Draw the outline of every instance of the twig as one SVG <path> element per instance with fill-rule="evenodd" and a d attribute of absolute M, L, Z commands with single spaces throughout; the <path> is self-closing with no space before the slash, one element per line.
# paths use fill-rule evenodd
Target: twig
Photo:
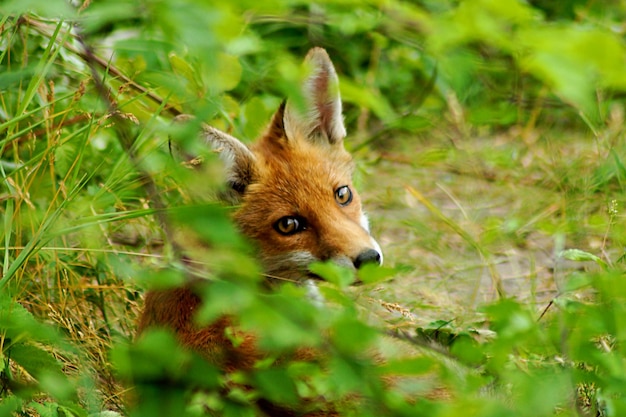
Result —
<path fill-rule="evenodd" d="M 167 112 L 174 117 L 183 113 L 174 106 L 166 104 L 163 98 L 146 88 L 138 84 L 127 76 L 120 70 L 108 61 L 94 54 L 92 50 L 86 51 L 83 38 L 79 33 L 72 36 L 83 46 L 84 51 L 79 50 L 69 43 L 65 42 L 63 45 L 64 48 L 80 57 L 89 65 L 95 80 L 97 79 L 97 73 L 93 72 L 95 65 L 108 73 L 120 79 L 126 85 L 138 92 L 144 95 L 161 107 Z M 48 25 L 23 15 L 18 23 L 26 23 L 45 36 L 49 36 L 49 30 Z"/>
<path fill-rule="evenodd" d="M 554 303 L 554 299 L 552 299 L 544 309 L 541 314 L 537 320 L 538 322 L 541 321 L 544 316 L 548 311 Z"/>
<path fill-rule="evenodd" d="M 57 124 L 52 126 L 49 130 L 55 131 L 89 119 L 91 115 L 83 114 L 79 114 L 69 119 Z M 47 133 L 48 129 L 46 128 L 42 128 L 17 137 L 14 139 L 19 143 L 20 143 L 29 138 L 34 137 L 38 137 Z"/>

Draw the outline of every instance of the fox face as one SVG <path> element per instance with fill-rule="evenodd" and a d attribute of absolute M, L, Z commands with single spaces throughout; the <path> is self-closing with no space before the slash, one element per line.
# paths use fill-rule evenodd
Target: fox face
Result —
<path fill-rule="evenodd" d="M 229 199 L 239 205 L 233 217 L 243 233 L 256 242 L 259 248 L 259 257 L 269 277 L 299 281 L 316 278 L 307 268 L 312 262 L 329 260 L 343 266 L 356 269 L 366 263 L 382 263 L 382 253 L 379 245 L 370 235 L 368 221 L 362 209 L 360 198 L 352 183 L 354 162 L 342 143 L 346 133 L 344 126 L 336 72 L 325 50 L 314 47 L 304 59 L 309 71 L 301 93 L 305 105 L 297 107 L 288 101 L 280 106 L 264 135 L 249 148 L 233 137 L 208 126 L 204 126 L 202 135 L 225 162 L 229 187 Z"/>

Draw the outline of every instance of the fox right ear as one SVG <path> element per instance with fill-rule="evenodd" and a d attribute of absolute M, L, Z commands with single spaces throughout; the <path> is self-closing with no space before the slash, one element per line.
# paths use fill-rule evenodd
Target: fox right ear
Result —
<path fill-rule="evenodd" d="M 342 104 L 339 89 L 339 82 L 337 74 L 329 56 L 323 48 L 315 47 L 310 50 L 305 59 L 305 65 L 309 72 L 302 87 L 302 94 L 305 104 L 304 108 L 299 108 L 288 100 L 284 112 L 284 130 L 288 139 L 293 140 L 299 137 L 303 137 L 315 143 L 324 142 L 334 145 L 343 143 L 343 139 L 346 135 L 342 112 Z"/>
<path fill-rule="evenodd" d="M 229 192 L 222 197 L 229 202 L 235 204 L 240 201 L 248 186 L 256 178 L 256 159 L 254 155 L 246 145 L 234 137 L 217 129 L 203 123 L 201 126 L 200 136 L 205 143 L 211 147 L 214 152 L 218 153 L 226 168 L 226 173 L 225 178 L 229 187 Z M 184 123 L 193 120 L 194 116 L 188 115 L 179 115 L 174 120 L 175 123 Z M 170 149 L 172 148 L 170 139 Z"/>

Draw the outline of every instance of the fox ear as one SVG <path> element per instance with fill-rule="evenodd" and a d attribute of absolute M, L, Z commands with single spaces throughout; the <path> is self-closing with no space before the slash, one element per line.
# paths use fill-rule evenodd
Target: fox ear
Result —
<path fill-rule="evenodd" d="M 199 134 L 201 139 L 212 148 L 214 152 L 218 153 L 226 168 L 226 180 L 230 190 L 222 197 L 226 200 L 232 203 L 238 203 L 246 190 L 248 185 L 253 182 L 256 176 L 256 159 L 254 155 L 247 146 L 234 137 L 217 129 L 203 123 Z M 175 123 L 183 123 L 188 122 L 195 117 L 188 115 L 179 115 L 174 120 Z M 170 149 L 172 150 L 172 143 L 170 139 Z"/>
<path fill-rule="evenodd" d="M 305 59 L 305 64 L 309 72 L 302 89 L 302 97 L 304 101 L 304 106 L 298 106 L 289 100 L 284 111 L 283 124 L 288 140 L 294 140 L 301 135 L 309 140 L 315 142 L 325 141 L 331 144 L 341 143 L 346 134 L 343 118 L 338 79 L 335 69 L 326 51 L 318 46 L 310 50 Z"/>

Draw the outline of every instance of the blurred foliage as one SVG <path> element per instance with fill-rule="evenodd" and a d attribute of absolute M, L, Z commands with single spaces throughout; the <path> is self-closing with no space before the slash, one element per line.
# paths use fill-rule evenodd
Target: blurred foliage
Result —
<path fill-rule="evenodd" d="M 263 415 L 263 400 L 285 407 L 314 407 L 318 401 L 349 416 L 509 416 L 568 415 L 620 416 L 626 414 L 626 391 L 623 312 L 626 300 L 623 263 L 583 251 L 563 251 L 564 259 L 600 263 L 600 271 L 574 273 L 540 319 L 528 304 L 505 297 L 483 307 L 482 321 L 457 327 L 448 316 L 404 334 L 396 320 L 381 326 L 370 323 L 360 301 L 347 287 L 355 278 L 330 264 L 312 267 L 330 283 L 320 288 L 329 305 L 319 306 L 300 288 L 287 284 L 267 294 L 251 250 L 228 220 L 228 212 L 196 196 L 214 194 L 221 184 L 219 165 L 210 163 L 199 177 L 171 162 L 166 144 L 172 116 L 184 111 L 249 142 L 259 134 L 282 99 L 297 90 L 301 78 L 300 61 L 311 45 L 327 48 L 340 74 L 347 123 L 355 135 L 354 149 L 383 150 L 398 137 L 433 133 L 445 125 L 454 143 L 478 132 L 544 127 L 585 130 L 609 151 L 588 177 L 585 165 L 541 176 L 537 184 L 580 194 L 621 189 L 626 173 L 620 132 L 611 137 L 611 128 L 623 119 L 626 8 L 622 2 L 481 0 L 451 1 L 260 1 L 215 2 L 159 0 L 121 1 L 8 0 L 0 3 L 0 265 L 0 415 L 111 416 L 116 412 L 133 416 Z M 186 266 L 179 261 L 172 224 L 188 232 L 185 250 L 193 252 L 197 270 L 210 283 L 202 294 L 205 303 L 197 318 L 204 324 L 227 312 L 237 317 L 244 329 L 253 329 L 271 355 L 248 373 L 219 370 L 179 346 L 171 334 L 155 330 L 132 342 L 141 290 L 181 285 Z M 495 219 L 480 241 L 438 211 L 437 217 L 486 257 L 480 245 L 512 235 L 521 240 L 516 218 Z M 388 343 L 402 345 L 391 361 L 380 363 L 365 353 Z M 363 269 L 358 276 L 366 284 L 379 283 L 401 269 Z M 323 352 L 324 362 L 283 360 L 302 346 Z M 93 49 L 95 74 L 103 78 L 116 112 L 106 102 L 86 58 L 84 44 Z M 496 172 L 516 157 L 489 149 L 484 162 Z M 423 164 L 460 157 L 461 150 L 453 149 L 420 155 Z M 576 212 L 565 220 L 574 234 L 581 224 Z M 406 318 L 412 313 L 388 302 L 384 307 Z M 535 218 L 544 232 L 563 232 Z M 603 217 L 593 212 L 589 222 L 604 227 Z M 605 235 L 618 228 L 613 211 Z M 623 234 L 612 235 L 616 247 L 623 247 Z M 425 226 L 419 233 L 435 233 Z M 196 153 L 192 143 L 182 145 Z"/>

